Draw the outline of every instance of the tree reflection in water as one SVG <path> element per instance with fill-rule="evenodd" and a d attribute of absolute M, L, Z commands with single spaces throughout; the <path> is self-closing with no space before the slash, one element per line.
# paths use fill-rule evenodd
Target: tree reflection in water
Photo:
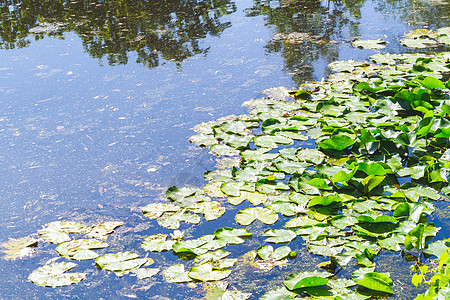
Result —
<path fill-rule="evenodd" d="M 158 67 L 161 59 L 180 62 L 196 54 L 206 54 L 209 50 L 200 46 L 199 41 L 208 35 L 217 36 L 227 28 L 231 26 L 231 22 L 221 22 L 221 18 L 236 11 L 235 3 L 228 0 L 182 1 L 178 0 L 160 1 L 130 0 L 91 0 L 87 1 L 27 0 L 20 1 L 12 0 L 0 0 L 0 48 L 9 49 L 26 47 L 31 43 L 29 35 L 33 35 L 35 41 L 47 36 L 63 37 L 65 32 L 74 32 L 81 38 L 85 51 L 93 58 L 100 59 L 107 57 L 108 63 L 112 65 L 128 63 L 128 52 L 133 51 L 137 53 L 137 62 L 143 64 L 149 68 Z"/>

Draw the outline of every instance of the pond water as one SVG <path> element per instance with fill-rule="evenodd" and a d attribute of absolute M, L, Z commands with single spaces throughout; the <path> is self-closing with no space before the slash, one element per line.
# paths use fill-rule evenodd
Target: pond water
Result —
<path fill-rule="evenodd" d="M 62 2 L 51 0 L 43 2 L 6 0 L 0 2 L 0 172 L 0 242 L 33 234 L 45 224 L 58 220 L 76 220 L 91 224 L 109 220 L 119 220 L 126 223 L 110 237 L 112 247 L 108 251 L 130 250 L 146 254 L 138 245 L 143 237 L 162 231 L 156 222 L 142 217 L 139 208 L 162 198 L 168 186 L 203 186 L 203 173 L 214 168 L 216 158 L 207 151 L 187 142 L 196 124 L 228 115 L 245 113 L 242 102 L 259 96 L 262 90 L 276 86 L 298 87 L 302 82 L 322 79 L 329 75 L 328 62 L 345 59 L 365 60 L 377 51 L 354 49 L 350 43 L 354 38 L 369 39 L 381 38 L 389 42 L 383 52 L 399 53 L 407 51 L 397 40 L 410 29 L 449 27 L 450 4 L 445 1 L 380 0 L 332 1 L 199 1 L 82 1 Z M 149 299 L 174 299 L 201 298 L 203 293 L 183 285 L 167 284 L 161 276 L 141 282 L 134 278 L 119 278 L 96 269 L 91 262 L 79 265 L 88 270 L 88 279 L 77 285 L 58 289 L 41 288 L 27 281 L 30 272 L 58 254 L 48 245 L 37 257 L 14 261 L 0 260 L 0 299 L 81 298 L 124 299 L 138 297 Z M 267 290 L 266 286 L 243 280 L 247 274 L 242 270 L 233 278 L 242 280 L 237 286 L 247 290 L 255 289 L 255 299 Z M 194 236 L 212 233 L 210 224 L 224 226 L 228 220 L 225 214 L 224 219 L 202 224 L 189 232 Z M 289 45 L 276 38 L 293 32 L 303 33 L 307 37 Z M 176 261 L 170 253 L 153 259 L 161 266 Z M 278 284 L 285 274 L 284 270 L 271 273 L 274 284 Z M 256 245 L 249 243 L 235 254 L 241 255 Z M 317 263 L 317 258 L 310 257 L 303 267 Z M 262 231 L 255 224 L 253 230 Z"/>

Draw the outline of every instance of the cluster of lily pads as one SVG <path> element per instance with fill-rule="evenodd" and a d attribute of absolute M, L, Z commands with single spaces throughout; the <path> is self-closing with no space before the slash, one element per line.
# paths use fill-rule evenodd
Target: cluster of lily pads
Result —
<path fill-rule="evenodd" d="M 273 88 L 266 91 L 267 98 L 249 100 L 243 104 L 250 109 L 247 115 L 225 117 L 197 125 L 190 141 L 208 149 L 214 154 L 223 158 L 218 169 L 205 173 L 206 184 L 203 188 L 171 187 L 166 191 L 167 201 L 149 204 L 141 209 L 144 216 L 157 221 L 160 226 L 175 231 L 170 235 L 158 233 L 146 237 L 141 244 L 142 249 L 151 252 L 171 251 L 184 260 L 192 260 L 193 266 L 188 269 L 180 262 L 165 269 L 163 275 L 168 282 L 175 283 L 218 281 L 229 277 L 240 260 L 230 257 L 229 248 L 258 235 L 244 227 L 256 222 L 271 225 L 283 220 L 285 228 L 269 228 L 263 234 L 266 242 L 249 253 L 251 262 L 262 270 L 269 270 L 274 266 L 288 265 L 297 255 L 289 246 L 302 240 L 308 252 L 325 258 L 317 270 L 286 275 L 283 286 L 265 293 L 261 299 L 365 299 L 375 296 L 389 296 L 393 294 L 393 279 L 375 261 L 381 251 L 400 251 L 408 261 L 413 261 L 413 284 L 427 283 L 430 288 L 416 299 L 447 299 L 450 293 L 450 240 L 431 241 L 440 229 L 427 220 L 435 210 L 434 201 L 448 199 L 450 175 L 450 82 L 450 51 L 434 54 L 374 54 L 370 59 L 375 63 L 343 61 L 330 64 L 330 68 L 336 72 L 326 81 L 307 83 L 294 91 L 283 88 Z M 56 249 L 60 255 L 71 260 L 95 259 L 97 266 L 120 276 L 132 272 L 141 279 L 159 274 L 160 268 L 143 268 L 153 261 L 131 252 L 121 252 L 100 256 L 92 250 L 108 247 L 105 236 L 122 223 L 113 222 L 90 226 L 74 222 L 53 222 L 38 232 L 45 241 L 59 244 Z M 63 262 L 44 266 L 34 271 L 29 278 L 34 283 L 45 286 L 62 286 L 78 282 L 85 278 L 85 273 L 65 273 L 76 264 Z M 189 240 L 178 230 L 183 222 L 193 225 L 221 217 L 227 209 L 239 205 L 244 207 L 235 214 L 236 225 L 217 229 L 214 233 Z M 248 299 L 252 294 L 225 289 L 220 294 L 221 299 Z M 437 41 L 445 43 L 449 28 L 435 31 Z M 85 234 L 95 239 L 71 239 L 68 234 Z M 342 268 L 351 273 L 351 279 L 337 275 Z"/>

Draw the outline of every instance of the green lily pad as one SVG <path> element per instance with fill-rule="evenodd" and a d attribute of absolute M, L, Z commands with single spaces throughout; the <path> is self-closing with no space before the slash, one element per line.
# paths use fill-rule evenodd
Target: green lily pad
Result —
<path fill-rule="evenodd" d="M 297 235 L 296 233 L 291 230 L 283 229 L 268 229 L 264 234 L 263 236 L 269 237 L 265 240 L 267 243 L 274 243 L 278 244 L 283 243 L 288 243 L 295 239 Z"/>
<path fill-rule="evenodd" d="M 167 240 L 168 235 L 164 234 L 160 234 L 162 233 L 158 234 L 151 235 L 145 238 L 141 245 L 142 248 L 147 251 L 158 252 L 167 251 L 172 250 L 172 246 L 177 241 L 171 240 Z"/>
<path fill-rule="evenodd" d="M 365 273 L 363 278 L 356 281 L 357 284 L 364 287 L 369 289 L 372 290 L 389 294 L 393 294 L 392 288 L 393 282 L 388 276 L 382 273 L 372 272 L 367 272 L 369 273 Z"/>
<path fill-rule="evenodd" d="M 318 145 L 319 149 L 330 150 L 336 150 L 340 151 L 345 149 L 355 143 L 355 140 L 345 135 L 334 135 L 327 139 L 322 140 Z"/>
<path fill-rule="evenodd" d="M 188 272 L 186 271 L 185 270 L 185 266 L 182 264 L 176 264 L 167 268 L 163 273 L 163 275 L 166 281 L 173 283 L 183 283 L 192 281 L 192 279 L 188 276 Z"/>
<path fill-rule="evenodd" d="M 194 266 L 189 270 L 188 275 L 190 278 L 195 279 L 201 281 L 212 281 L 221 280 L 227 277 L 231 274 L 231 270 L 227 269 L 219 269 L 221 270 L 214 269 L 213 265 L 208 263 L 206 263 L 198 266 Z"/>
<path fill-rule="evenodd" d="M 260 220 L 262 223 L 270 225 L 278 221 L 278 217 L 277 213 L 269 209 L 260 207 L 249 207 L 239 211 L 236 215 L 235 219 L 238 224 L 246 226 L 252 223 L 256 220 Z"/>
<path fill-rule="evenodd" d="M 264 245 L 259 247 L 258 246 L 257 253 L 258 255 L 261 259 L 266 260 L 281 260 L 289 256 L 290 251 L 291 253 L 291 249 L 287 246 L 283 246 L 278 248 L 274 250 L 272 246 L 270 245 Z"/>
<path fill-rule="evenodd" d="M 71 262 L 62 262 L 60 263 L 55 263 L 43 266 L 35 270 L 29 275 L 28 279 L 35 284 L 40 286 L 49 287 L 57 287 L 66 286 L 77 283 L 81 281 L 86 278 L 86 273 L 66 273 L 67 271 L 72 269 L 78 265 Z"/>
<path fill-rule="evenodd" d="M 0 246 L 5 249 L 0 250 L 4 255 L 2 258 L 7 260 L 20 259 L 34 255 L 36 252 L 35 248 L 36 248 L 38 244 L 38 240 L 31 237 L 25 237 L 17 239 L 11 239 L 7 242 L 1 244 Z"/>
<path fill-rule="evenodd" d="M 363 49 L 380 49 L 385 48 L 385 44 L 388 42 L 381 40 L 383 39 L 371 40 L 361 40 L 357 39 L 352 42 L 353 46 Z"/>
<path fill-rule="evenodd" d="M 215 231 L 214 234 L 217 238 L 224 240 L 230 245 L 241 244 L 245 242 L 244 238 L 249 238 L 253 235 L 246 229 L 242 228 L 237 229 L 229 227 L 223 227 L 225 228 L 220 228 Z"/>
<path fill-rule="evenodd" d="M 138 268 L 140 269 L 136 269 L 132 270 L 132 273 L 136 274 L 136 276 L 140 279 L 144 279 L 149 278 L 154 276 L 160 272 L 160 269 L 158 268 Z"/>
<path fill-rule="evenodd" d="M 67 258 L 77 260 L 88 260 L 96 258 L 99 256 L 96 252 L 92 251 L 94 249 L 100 249 L 105 248 L 110 246 L 106 242 L 100 241 L 93 239 L 81 239 L 77 240 L 72 240 L 64 242 L 60 244 L 55 248 L 59 255 Z"/>
<path fill-rule="evenodd" d="M 307 288 L 322 286 L 327 284 L 329 280 L 330 274 L 326 272 L 319 272 L 309 272 L 297 273 L 291 274 L 284 279 L 284 284 L 288 290 L 297 290 Z"/>
<path fill-rule="evenodd" d="M 95 261 L 99 267 L 108 271 L 112 271 L 119 277 L 120 277 L 130 272 L 131 270 L 139 268 L 147 262 L 146 258 L 139 259 L 139 255 L 128 251 L 126 252 L 121 252 L 110 254 L 105 254 L 104 256 L 98 257 Z"/>

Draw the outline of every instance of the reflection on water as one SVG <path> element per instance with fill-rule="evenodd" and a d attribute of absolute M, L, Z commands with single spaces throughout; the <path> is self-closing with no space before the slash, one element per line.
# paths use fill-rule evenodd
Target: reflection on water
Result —
<path fill-rule="evenodd" d="M 426 26 L 435 28 L 447 26 L 450 8 L 450 4 L 444 1 L 432 1 L 434 5 L 410 0 L 396 1 L 375 1 L 365 0 L 343 1 L 337 0 L 315 1 L 296 0 L 292 1 L 272 0 L 265 1 L 255 0 L 253 6 L 246 10 L 248 17 L 264 16 L 265 25 L 274 28 L 276 33 L 272 39 L 265 47 L 269 53 L 281 53 L 284 59 L 284 68 L 292 77 L 295 83 L 299 85 L 306 80 L 317 80 L 317 64 L 326 65 L 340 58 L 343 49 L 340 45 L 348 43 L 357 37 L 366 36 L 370 38 L 378 38 L 387 39 L 397 45 L 388 47 L 389 52 L 401 52 L 406 50 L 398 45 L 398 36 L 410 29 Z M 330 75 L 326 70 L 322 75 Z"/>
<path fill-rule="evenodd" d="M 0 5 L 1 10 L 0 19 L 0 46 L 5 49 L 21 48 L 29 45 L 31 33 L 36 41 L 46 36 L 63 37 L 65 32 L 74 32 L 81 38 L 85 51 L 93 58 L 101 59 L 106 56 L 110 65 L 126 64 L 128 60 L 128 52 L 133 51 L 137 53 L 136 61 L 150 68 L 157 67 L 160 63 L 160 58 L 180 62 L 197 54 L 206 54 L 209 49 L 200 46 L 200 40 L 209 35 L 218 36 L 227 28 L 231 26 L 231 22 L 220 22 L 222 17 L 234 12 L 236 8 L 234 2 L 227 0 L 191 1 L 147 1 L 143 0 L 135 1 L 120 1 L 116 0 L 100 1 L 41 1 L 25 0 L 20 2 L 12 0 L 1 0 Z"/>

